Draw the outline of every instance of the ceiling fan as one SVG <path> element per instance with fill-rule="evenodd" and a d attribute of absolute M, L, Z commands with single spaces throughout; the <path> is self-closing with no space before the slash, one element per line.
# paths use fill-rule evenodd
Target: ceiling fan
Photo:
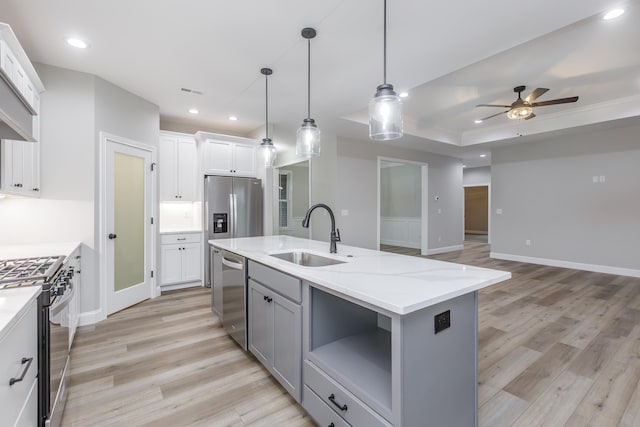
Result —
<path fill-rule="evenodd" d="M 507 110 L 487 117 L 481 120 L 481 122 L 499 115 L 506 113 L 509 119 L 523 119 L 528 120 L 534 117 L 533 107 L 537 107 L 577 102 L 579 96 L 551 100 L 539 102 L 533 102 L 539 97 L 548 91 L 550 89 L 544 88 L 537 88 L 524 99 L 521 98 L 521 93 L 526 89 L 525 85 L 514 87 L 514 92 L 518 94 L 518 98 L 510 105 L 479 104 L 477 107 L 495 107 L 506 108 Z"/>

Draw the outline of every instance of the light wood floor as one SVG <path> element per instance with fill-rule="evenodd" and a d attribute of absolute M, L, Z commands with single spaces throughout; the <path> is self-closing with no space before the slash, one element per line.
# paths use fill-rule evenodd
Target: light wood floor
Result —
<path fill-rule="evenodd" d="M 479 426 L 484 427 L 515 426 L 640 426 L 640 279 L 489 259 L 489 247 L 486 243 L 468 241 L 464 250 L 429 257 L 437 259 L 511 271 L 513 279 L 479 291 Z M 188 426 L 313 426 L 306 414 L 269 375 L 253 357 L 244 353 L 225 334 L 209 307 L 209 294 L 204 288 L 173 292 L 123 311 L 94 326 L 80 328 L 72 354 L 71 383 L 63 426 Z M 417 255 L 416 250 L 385 246 L 384 250 Z"/>

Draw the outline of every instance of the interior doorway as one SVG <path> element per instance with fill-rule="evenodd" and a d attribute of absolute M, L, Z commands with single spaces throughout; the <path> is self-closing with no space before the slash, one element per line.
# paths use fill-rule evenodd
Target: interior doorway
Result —
<path fill-rule="evenodd" d="M 464 232 L 465 240 L 483 241 L 489 243 L 489 230 L 490 226 L 489 203 L 489 185 L 464 186 Z"/>
<path fill-rule="evenodd" d="M 274 190 L 273 234 L 286 235 L 303 238 L 310 238 L 310 229 L 302 228 L 302 221 L 310 205 L 311 195 L 310 177 L 311 175 L 311 165 L 309 160 L 303 160 L 291 164 L 279 166 L 278 168 L 274 168 Z"/>
<path fill-rule="evenodd" d="M 428 250 L 428 204 L 428 187 L 427 183 L 428 175 L 428 165 L 423 163 L 380 157 L 378 161 L 378 249 L 383 250 L 390 250 L 396 252 L 406 249 L 407 253 L 412 253 L 419 249 L 421 255 L 426 255 Z"/>

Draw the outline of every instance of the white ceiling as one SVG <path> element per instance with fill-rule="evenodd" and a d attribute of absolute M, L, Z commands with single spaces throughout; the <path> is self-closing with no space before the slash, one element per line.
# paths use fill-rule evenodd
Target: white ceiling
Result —
<path fill-rule="evenodd" d="M 269 81 L 270 122 L 293 137 L 306 112 L 306 41 L 299 35 L 302 27 L 315 27 L 319 34 L 312 42 L 312 113 L 323 132 L 367 139 L 366 106 L 382 78 L 382 0 L 279 0 L 275 1 L 167 0 L 1 0 L 0 20 L 11 25 L 31 60 L 95 74 L 158 105 L 163 119 L 245 136 L 264 124 L 264 79 L 259 70 L 266 66 L 275 70 Z M 460 157 L 472 165 L 486 163 L 490 158 L 478 159 L 478 154 L 489 150 L 488 141 L 513 139 L 518 134 L 527 135 L 640 115 L 640 33 L 638 0 L 540 0 L 529 2 L 451 0 L 438 2 L 419 0 L 389 0 L 388 5 L 388 80 L 399 91 L 408 90 L 411 94 L 405 101 L 405 137 L 396 144 Z M 536 119 L 515 124 L 502 115 L 476 126 L 472 121 L 501 110 L 475 107 L 479 103 L 510 104 L 515 98 L 512 87 L 526 84 L 528 92 L 539 86 L 552 89 L 538 100 L 580 95 L 578 103 L 536 109 Z M 602 21 L 602 12 L 622 4 L 628 12 L 616 21 Z M 66 45 L 65 38 L 73 35 L 89 42 L 89 49 L 79 51 Z M 203 95 L 183 93 L 182 87 L 202 91 Z M 186 112 L 195 106 L 202 113 L 196 117 Z M 230 122 L 228 114 L 239 115 L 240 121 Z"/>

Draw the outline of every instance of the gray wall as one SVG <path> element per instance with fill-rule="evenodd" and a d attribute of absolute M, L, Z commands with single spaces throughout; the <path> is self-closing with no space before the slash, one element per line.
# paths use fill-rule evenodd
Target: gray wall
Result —
<path fill-rule="evenodd" d="M 638 143 L 639 125 L 621 125 L 613 128 L 496 149 L 492 153 L 492 252 L 523 256 L 640 270 L 640 258 L 637 250 L 640 239 L 640 147 Z M 603 176 L 605 182 L 593 183 L 593 176 Z M 502 209 L 504 214 L 496 215 L 496 209 Z M 527 239 L 531 240 L 531 246 L 524 245 Z"/>
<path fill-rule="evenodd" d="M 421 199 L 415 195 L 421 193 L 421 166 L 413 164 L 401 164 L 382 168 L 380 169 L 380 183 L 381 191 L 380 208 L 382 217 L 421 217 Z"/>
<path fill-rule="evenodd" d="M 467 168 L 463 168 L 463 186 L 483 185 L 491 184 L 491 169 L 490 165 L 485 167 Z"/>
<path fill-rule="evenodd" d="M 85 313 L 99 308 L 97 236 L 98 159 L 99 131 L 103 130 L 127 138 L 157 146 L 159 138 L 159 114 L 158 107 L 95 76 L 43 64 L 35 64 L 38 73 L 46 88 L 41 97 L 41 199 L 21 199 L 9 198 L 0 200 L 0 234 L 3 244 L 74 242 L 83 242 L 81 311 Z"/>
<path fill-rule="evenodd" d="M 462 227 L 463 216 L 462 209 L 463 198 L 462 173 L 462 162 L 458 159 L 420 151 L 397 148 L 387 144 L 340 138 L 337 145 L 337 167 L 331 173 L 336 177 L 334 191 L 337 196 L 335 205 L 339 215 L 342 209 L 348 209 L 349 216 L 339 216 L 338 221 L 342 232 L 342 239 L 345 244 L 370 248 L 377 248 L 377 190 L 378 156 L 428 163 L 428 223 L 429 249 L 461 245 L 463 240 Z M 312 193 L 315 195 L 315 182 Z M 435 201 L 437 195 L 439 200 Z"/>

